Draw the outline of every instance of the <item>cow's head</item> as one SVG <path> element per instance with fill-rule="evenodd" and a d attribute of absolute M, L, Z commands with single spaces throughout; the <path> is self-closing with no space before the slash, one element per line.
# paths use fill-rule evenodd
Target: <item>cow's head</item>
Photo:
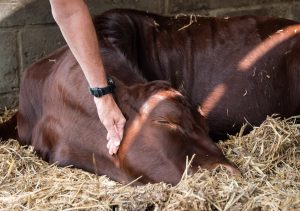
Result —
<path fill-rule="evenodd" d="M 125 100 L 128 119 L 125 134 L 117 155 L 119 165 L 129 175 L 133 178 L 142 176 L 140 182 L 157 182 L 162 181 L 173 184 L 178 183 L 186 167 L 186 157 L 192 158 L 195 154 L 191 169 L 195 172 L 200 167 L 208 169 L 212 169 L 221 164 L 233 173 L 239 172 L 224 156 L 222 152 L 210 138 L 208 135 L 208 130 L 203 116 L 192 109 L 190 105 L 185 98 L 177 91 L 171 88 L 170 85 L 162 81 L 157 81 L 131 87 L 126 92 L 126 96 L 121 96 Z"/>

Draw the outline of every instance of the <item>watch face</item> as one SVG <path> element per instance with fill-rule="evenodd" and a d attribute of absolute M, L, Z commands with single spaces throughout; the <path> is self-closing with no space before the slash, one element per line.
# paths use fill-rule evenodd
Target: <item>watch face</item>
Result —
<path fill-rule="evenodd" d="M 112 78 L 108 77 L 107 78 L 108 84 L 110 85 L 114 85 L 114 82 Z"/>

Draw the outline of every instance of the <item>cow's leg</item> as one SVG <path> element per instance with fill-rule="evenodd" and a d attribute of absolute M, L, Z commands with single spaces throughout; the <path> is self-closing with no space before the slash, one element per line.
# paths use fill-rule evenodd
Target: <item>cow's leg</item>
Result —
<path fill-rule="evenodd" d="M 127 183 L 133 180 L 126 175 L 122 170 L 115 165 L 113 156 L 110 160 L 109 158 L 110 155 L 95 152 L 95 149 L 89 149 L 85 147 L 84 143 L 78 144 L 74 140 L 74 144 L 70 141 L 59 140 L 59 142 L 50 158 L 50 163 L 56 163 L 60 166 L 71 166 L 85 170 L 94 173 L 98 175 L 106 175 L 112 179 L 123 183 Z"/>
<path fill-rule="evenodd" d="M 124 172 L 115 165 L 113 157 L 107 157 L 111 156 L 102 152 L 95 152 L 95 148 L 90 148 L 82 141 L 71 139 L 61 120 L 51 115 L 47 115 L 38 121 L 33 131 L 32 140 L 32 144 L 36 150 L 37 154 L 50 163 L 54 163 L 59 166 L 63 167 L 68 166 L 72 166 L 78 168 L 100 175 L 106 175 L 114 180 L 126 183 L 131 181 L 132 179 L 128 178 Z"/>
<path fill-rule="evenodd" d="M 36 115 L 33 107 L 30 101 L 30 99 L 28 95 L 27 97 L 28 89 L 27 91 L 28 88 L 24 86 L 20 88 L 20 94 L 19 107 L 17 117 L 17 127 L 19 140 L 18 140 L 20 144 L 25 145 L 29 145 L 31 144 L 32 132 L 33 128 L 36 123 Z"/>

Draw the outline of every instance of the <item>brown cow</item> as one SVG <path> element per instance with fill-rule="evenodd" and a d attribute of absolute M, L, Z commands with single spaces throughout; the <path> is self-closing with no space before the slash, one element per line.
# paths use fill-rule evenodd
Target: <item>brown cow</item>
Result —
<path fill-rule="evenodd" d="M 217 139 L 226 137 L 226 133 L 235 134 L 246 121 L 258 126 L 269 114 L 277 113 L 285 117 L 300 114 L 300 24 L 295 21 L 276 18 L 260 17 L 208 18 L 209 17 L 181 16 L 167 17 L 139 11 L 118 9 L 107 12 L 96 18 L 95 23 L 100 41 L 105 44 L 106 48 L 123 52 L 133 67 L 136 67 L 147 80 L 168 80 L 174 88 L 180 90 L 186 95 L 193 106 L 201 106 L 202 114 L 207 118 L 212 137 Z"/>
<path fill-rule="evenodd" d="M 146 82 L 130 64 L 123 54 L 114 52 L 105 51 L 103 59 L 107 73 L 115 80 L 116 88 L 114 93 L 116 100 L 127 120 L 124 137 L 116 156 L 109 155 L 106 146 L 107 141 L 105 128 L 100 124 L 92 97 L 87 90 L 88 85 L 78 64 L 68 48 L 64 47 L 38 62 L 25 71 L 22 78 L 20 90 L 19 110 L 17 116 L 18 141 L 23 145 L 33 145 L 38 154 L 45 160 L 51 163 L 56 163 L 61 166 L 72 166 L 102 175 L 104 174 L 115 180 L 126 183 L 140 176 L 140 183 L 164 181 L 168 183 L 175 184 L 179 181 L 185 168 L 186 156 L 190 158 L 195 154 L 192 164 L 191 170 L 194 171 L 199 167 L 211 169 L 222 163 L 231 173 L 238 173 L 237 169 L 229 163 L 220 150 L 209 137 L 203 116 L 193 110 L 182 94 L 172 88 L 167 82 L 161 81 Z M 9 138 L 16 121 L 15 117 L 5 124 L 0 125 L 0 137 Z"/>

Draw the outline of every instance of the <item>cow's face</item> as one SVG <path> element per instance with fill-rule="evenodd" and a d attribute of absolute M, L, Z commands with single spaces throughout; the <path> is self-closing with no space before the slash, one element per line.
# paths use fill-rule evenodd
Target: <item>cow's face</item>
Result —
<path fill-rule="evenodd" d="M 141 182 L 153 182 L 164 181 L 175 185 L 179 181 L 186 166 L 186 160 L 187 156 L 190 158 L 195 154 L 192 164 L 192 170 L 196 170 L 199 166 L 204 168 L 211 169 L 215 167 L 219 164 L 223 164 L 233 172 L 238 170 L 229 163 L 215 143 L 209 138 L 207 127 L 203 116 L 193 110 L 182 95 L 173 89 L 164 87 L 164 89 L 159 89 L 152 93 L 149 97 L 145 97 L 138 109 L 138 113 L 133 119 L 128 121 L 126 132 L 118 153 L 121 167 L 130 175 L 133 177 L 143 176 Z M 151 90 L 148 84 L 143 91 L 147 95 L 147 91 Z M 152 83 L 150 85 L 155 86 L 161 82 Z"/>

